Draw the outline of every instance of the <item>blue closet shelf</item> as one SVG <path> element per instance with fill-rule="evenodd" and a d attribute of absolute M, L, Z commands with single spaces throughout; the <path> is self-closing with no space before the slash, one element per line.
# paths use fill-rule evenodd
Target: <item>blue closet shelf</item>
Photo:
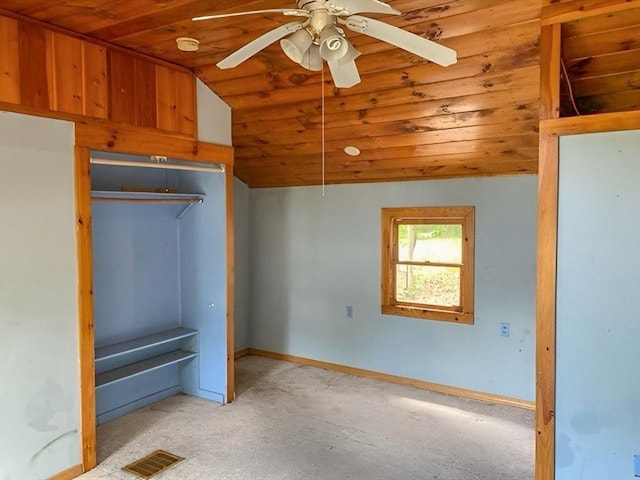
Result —
<path fill-rule="evenodd" d="M 152 347 L 187 338 L 196 335 L 199 331 L 182 327 L 179 327 L 146 336 L 99 348 L 95 350 L 95 363 L 108 359 L 131 353 Z"/>
<path fill-rule="evenodd" d="M 202 203 L 206 195 L 202 194 L 169 193 L 155 192 L 116 191 L 102 191 L 94 190 L 91 197 L 96 200 L 117 201 L 158 201 L 173 202 L 196 203 Z"/>
<path fill-rule="evenodd" d="M 195 358 L 198 354 L 182 350 L 176 350 L 171 352 L 131 364 L 102 373 L 96 375 L 95 383 L 97 389 L 137 376 L 150 371 Z"/>

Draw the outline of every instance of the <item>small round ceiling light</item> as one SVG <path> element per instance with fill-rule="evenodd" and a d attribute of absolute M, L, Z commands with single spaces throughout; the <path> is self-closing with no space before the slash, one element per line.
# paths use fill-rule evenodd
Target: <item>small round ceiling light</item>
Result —
<path fill-rule="evenodd" d="M 344 148 L 344 152 L 348 155 L 353 156 L 357 156 L 361 154 L 360 149 L 354 146 L 347 146 Z"/>
<path fill-rule="evenodd" d="M 176 39 L 176 42 L 179 50 L 187 52 L 194 52 L 199 50 L 199 42 L 197 39 L 186 37 L 180 37 Z"/>

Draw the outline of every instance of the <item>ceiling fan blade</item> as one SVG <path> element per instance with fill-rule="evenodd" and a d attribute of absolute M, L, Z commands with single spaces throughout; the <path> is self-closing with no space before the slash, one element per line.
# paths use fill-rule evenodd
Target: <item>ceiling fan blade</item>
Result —
<path fill-rule="evenodd" d="M 335 86 L 339 88 L 349 88 L 361 82 L 358 70 L 354 60 L 352 59 L 349 61 L 327 61 Z"/>
<path fill-rule="evenodd" d="M 294 32 L 302 28 L 303 22 L 292 22 L 271 30 L 247 44 L 216 64 L 219 68 L 224 69 L 233 68 L 273 43 Z"/>
<path fill-rule="evenodd" d="M 247 15 L 259 14 L 266 13 L 281 13 L 287 16 L 309 16 L 309 12 L 305 10 L 293 9 L 264 9 L 266 10 L 248 11 L 240 12 L 223 14 L 211 15 L 200 16 L 192 18 L 192 21 L 198 21 L 231 17 Z"/>
<path fill-rule="evenodd" d="M 360 16 L 354 15 L 342 21 L 347 27 L 353 31 L 367 35 L 389 43 L 442 66 L 448 66 L 457 62 L 457 56 L 456 51 L 444 46 L 383 22 Z"/>
<path fill-rule="evenodd" d="M 396 15 L 400 15 L 402 13 L 389 5 L 378 0 L 329 0 L 325 6 L 330 12 L 339 15 L 351 15 L 359 13 L 376 13 Z"/>

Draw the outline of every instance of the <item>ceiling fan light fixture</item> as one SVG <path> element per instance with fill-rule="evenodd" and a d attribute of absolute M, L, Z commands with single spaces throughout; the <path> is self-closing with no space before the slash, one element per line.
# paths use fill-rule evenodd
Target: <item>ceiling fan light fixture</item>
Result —
<path fill-rule="evenodd" d="M 312 44 L 309 48 L 305 53 L 301 62 L 300 61 L 300 65 L 305 68 L 312 71 L 321 71 L 323 67 L 323 60 L 320 54 L 320 48 L 318 45 Z"/>
<path fill-rule="evenodd" d="M 307 17 L 302 21 L 292 22 L 275 28 L 252 40 L 220 61 L 216 65 L 222 69 L 233 68 L 278 41 L 286 55 L 294 62 L 307 69 L 314 71 L 323 70 L 324 62 L 328 64 L 336 88 L 349 88 L 362 82 L 355 60 L 360 54 L 346 36 L 342 26 L 352 31 L 387 43 L 441 66 L 448 66 L 457 62 L 456 51 L 386 22 L 358 15 L 360 13 L 375 13 L 399 15 L 400 12 L 381 0 L 295 0 L 299 9 L 268 9 L 209 15 L 193 18 L 193 20 L 201 20 L 270 13 L 280 13 L 286 16 Z"/>
<path fill-rule="evenodd" d="M 282 49 L 287 56 L 289 58 L 294 62 L 300 64 L 303 60 L 306 53 L 312 45 L 312 37 L 306 29 L 302 28 L 288 37 L 281 40 L 280 43 Z"/>
<path fill-rule="evenodd" d="M 320 39 L 320 54 L 323 59 L 327 61 L 337 61 L 344 57 L 348 53 L 349 47 L 349 43 L 345 37 L 339 33 L 337 29 L 333 26 L 328 26 L 321 32 Z"/>
<path fill-rule="evenodd" d="M 361 52 L 356 49 L 346 38 L 345 40 L 348 46 L 346 54 L 339 60 L 340 65 L 341 64 L 345 64 L 353 61 L 361 55 Z"/>

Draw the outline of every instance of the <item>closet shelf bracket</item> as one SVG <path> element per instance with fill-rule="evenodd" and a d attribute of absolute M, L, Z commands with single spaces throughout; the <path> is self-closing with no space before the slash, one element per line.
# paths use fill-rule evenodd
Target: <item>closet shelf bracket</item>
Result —
<path fill-rule="evenodd" d="M 178 220 L 180 220 L 191 207 L 195 204 L 200 204 L 204 203 L 202 198 L 199 199 L 195 200 L 194 201 L 187 204 L 184 209 L 180 212 L 176 218 Z"/>

